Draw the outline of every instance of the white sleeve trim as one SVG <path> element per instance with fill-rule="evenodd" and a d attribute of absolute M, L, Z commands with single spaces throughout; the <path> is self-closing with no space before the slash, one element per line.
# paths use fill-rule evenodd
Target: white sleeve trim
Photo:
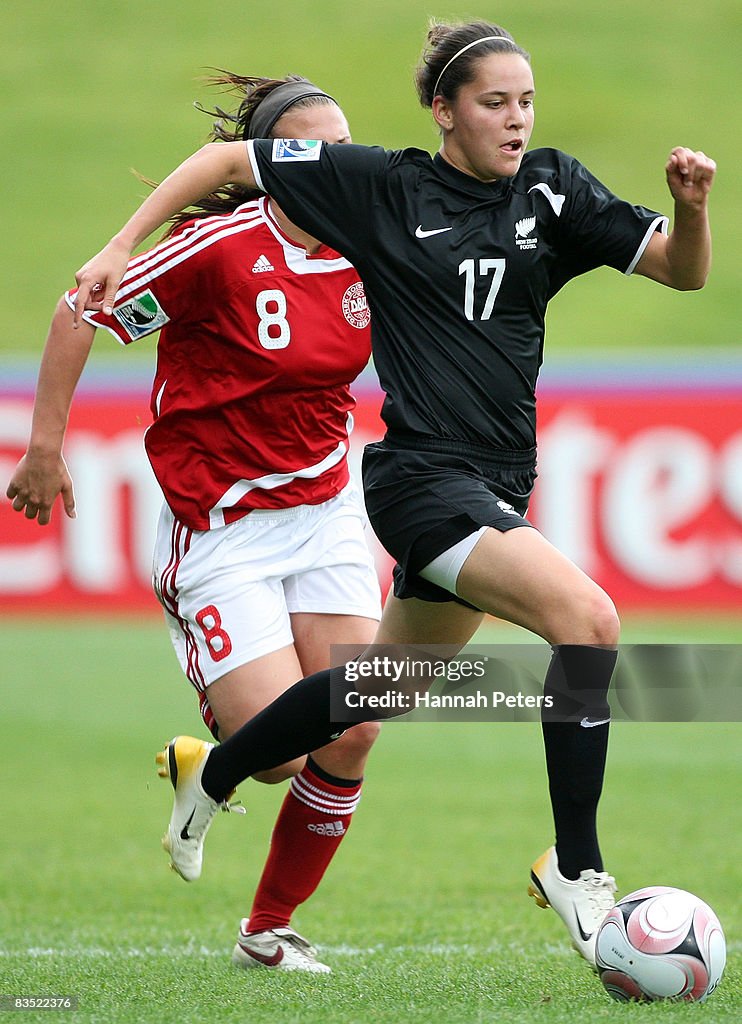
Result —
<path fill-rule="evenodd" d="M 548 184 L 541 182 L 532 186 L 528 189 L 529 193 L 535 190 L 541 192 L 546 198 L 557 217 L 561 215 L 562 208 L 566 200 L 566 196 L 562 194 L 557 194 L 552 191 Z"/>
<path fill-rule="evenodd" d="M 261 191 L 266 192 L 265 188 L 263 184 L 254 150 L 254 140 L 250 139 L 246 141 L 247 156 L 255 178 L 256 185 Z"/>
<path fill-rule="evenodd" d="M 669 220 L 666 216 L 659 216 L 653 220 L 640 244 L 634 257 L 628 267 L 624 272 L 626 276 L 632 275 L 652 236 L 659 227 L 663 235 L 668 236 Z"/>
<path fill-rule="evenodd" d="M 100 324 L 94 319 L 95 311 L 88 310 L 83 312 L 83 320 L 88 323 L 96 329 L 103 329 L 109 332 L 116 341 L 125 348 L 127 343 L 121 338 L 113 328 L 105 324 Z M 74 302 L 68 290 L 64 296 L 66 302 L 70 309 L 74 311 Z"/>

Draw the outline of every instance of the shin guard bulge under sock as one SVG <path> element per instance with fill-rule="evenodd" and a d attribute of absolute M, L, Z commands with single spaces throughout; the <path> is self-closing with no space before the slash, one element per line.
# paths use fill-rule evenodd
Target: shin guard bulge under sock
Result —
<path fill-rule="evenodd" d="M 555 645 L 543 692 L 552 700 L 552 707 L 543 711 L 542 724 L 550 795 L 555 825 L 557 855 L 560 871 L 566 878 L 577 878 L 583 869 L 604 870 L 597 834 L 597 810 L 602 788 L 607 752 L 610 715 L 607 694 L 617 657 L 615 650 L 587 646 Z"/>

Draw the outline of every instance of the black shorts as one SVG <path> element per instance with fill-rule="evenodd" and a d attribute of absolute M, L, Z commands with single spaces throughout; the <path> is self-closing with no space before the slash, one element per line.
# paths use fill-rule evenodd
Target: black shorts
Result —
<path fill-rule="evenodd" d="M 371 524 L 381 544 L 398 561 L 394 573 L 394 594 L 400 598 L 413 597 L 438 602 L 455 600 L 467 604 L 448 591 L 420 577 L 417 573 L 436 557 L 484 525 L 504 532 L 516 527 L 531 526 L 525 516 L 536 477 L 536 450 L 516 451 L 498 451 L 464 442 L 389 433 L 383 441 L 365 446 L 362 466 L 365 503 Z"/>

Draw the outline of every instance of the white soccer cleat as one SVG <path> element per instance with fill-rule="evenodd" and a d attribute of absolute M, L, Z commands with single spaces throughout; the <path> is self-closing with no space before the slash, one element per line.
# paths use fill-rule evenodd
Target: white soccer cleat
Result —
<path fill-rule="evenodd" d="M 596 940 L 599 927 L 606 915 L 615 904 L 616 882 L 607 872 L 597 872 L 593 869 L 583 870 L 577 880 L 566 879 L 559 871 L 555 847 L 551 847 L 533 864 L 528 892 L 540 908 L 552 907 L 563 920 L 571 937 L 573 947 L 594 967 Z"/>
<path fill-rule="evenodd" d="M 193 881 L 200 876 L 202 868 L 204 839 L 217 810 L 234 810 L 245 813 L 242 807 L 231 807 L 226 801 L 219 803 L 206 794 L 201 785 L 202 772 L 213 744 L 192 737 L 178 736 L 171 741 L 156 756 L 159 776 L 169 778 L 174 788 L 174 804 L 169 826 L 162 839 L 162 845 L 170 855 L 172 868 L 186 881 Z"/>
<path fill-rule="evenodd" d="M 232 964 L 247 969 L 264 967 L 273 969 L 301 971 L 326 974 L 331 972 L 330 967 L 318 961 L 316 957 L 316 951 L 310 943 L 289 927 L 282 927 L 251 934 L 246 931 L 249 924 L 248 919 L 242 919 L 238 939 L 233 951 Z"/>

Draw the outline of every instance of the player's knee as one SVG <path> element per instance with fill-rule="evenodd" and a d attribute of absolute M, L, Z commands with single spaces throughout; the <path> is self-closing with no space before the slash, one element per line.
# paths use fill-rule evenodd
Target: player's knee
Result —
<path fill-rule="evenodd" d="M 255 773 L 252 778 L 257 781 L 264 784 L 275 785 L 295 776 L 301 771 L 307 758 L 301 757 L 276 767 Z"/>
<path fill-rule="evenodd" d="M 619 643 L 620 629 L 620 621 L 614 603 L 604 591 L 600 590 L 593 597 L 590 620 L 591 638 L 589 642 L 596 646 L 614 647 Z"/>
<path fill-rule="evenodd" d="M 596 585 L 592 585 L 580 593 L 573 595 L 573 602 L 568 606 L 560 609 L 558 623 L 555 633 L 558 637 L 556 643 L 607 647 L 615 647 L 619 642 L 620 624 L 616 608 L 608 595 Z M 556 641 L 549 638 L 552 643 Z"/>

